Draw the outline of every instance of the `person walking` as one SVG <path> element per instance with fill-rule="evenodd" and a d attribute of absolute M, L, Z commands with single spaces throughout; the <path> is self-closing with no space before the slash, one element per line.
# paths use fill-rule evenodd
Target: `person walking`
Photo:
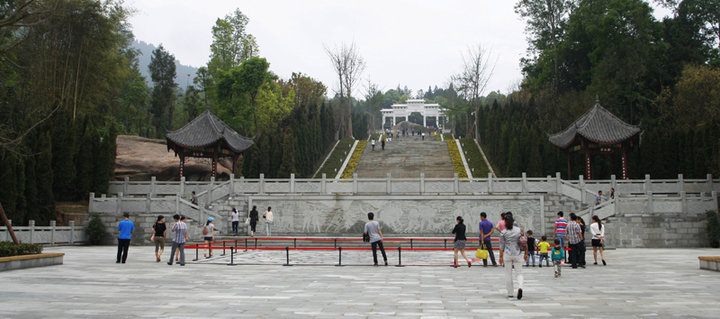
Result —
<path fill-rule="evenodd" d="M 263 214 L 263 218 L 265 219 L 266 231 L 266 236 L 271 236 L 271 223 L 272 225 L 274 219 L 273 214 L 272 210 L 271 212 L 271 207 L 268 207 L 267 212 L 266 210 Z"/>
<path fill-rule="evenodd" d="M 469 267 L 471 267 L 471 262 L 466 255 L 465 248 L 466 241 L 467 239 L 465 235 L 466 229 L 463 218 L 460 216 L 456 216 L 456 224 L 452 232 L 455 236 L 454 241 L 454 268 L 458 268 L 458 252 L 461 252 L 462 256 L 466 261 Z"/>
<path fill-rule="evenodd" d="M 569 262 L 571 263 L 573 269 L 576 269 L 580 263 L 580 254 L 581 249 L 580 244 L 583 238 L 580 225 L 577 222 L 577 216 L 574 214 L 570 214 L 570 222 L 568 223 L 566 231 L 568 244 L 569 244 L 570 252 Z"/>
<path fill-rule="evenodd" d="M 155 243 L 155 248 L 156 262 L 161 262 L 161 256 L 164 250 L 164 246 L 166 237 L 166 227 L 163 215 L 159 215 L 156 222 L 152 227 L 153 231 L 153 235 L 151 237 L 151 241 Z"/>
<path fill-rule="evenodd" d="M 388 265 L 386 252 L 385 252 L 382 240 L 383 236 L 378 222 L 374 220 L 374 213 L 370 211 L 367 215 L 369 221 L 365 224 L 364 229 L 364 234 L 369 236 L 369 241 L 371 245 L 372 251 L 373 256 L 374 266 L 378 266 L 377 252 L 377 248 L 379 247 L 386 267 Z"/>
<path fill-rule="evenodd" d="M 207 247 L 208 253 L 204 254 L 205 258 L 211 258 L 212 256 L 212 250 L 211 245 L 214 240 L 214 223 L 213 225 L 214 218 L 210 216 L 207 220 L 206 225 L 203 227 L 204 243 L 208 245 Z"/>
<path fill-rule="evenodd" d="M 480 216 L 481 220 L 479 224 L 480 235 L 479 238 L 481 245 L 484 245 L 485 249 L 487 250 L 493 266 L 497 266 L 497 265 L 492 248 L 491 236 L 494 232 L 493 224 L 487 219 L 487 215 L 485 212 L 481 212 Z M 487 268 L 487 259 L 483 259 L 483 266 Z"/>
<path fill-rule="evenodd" d="M 172 266 L 174 258 L 177 250 L 179 254 L 178 262 L 181 266 L 185 266 L 185 259 L 184 246 L 188 238 L 187 229 L 187 225 L 183 222 L 184 218 L 177 214 L 173 216 L 175 223 L 171 229 L 174 234 L 173 239 L 170 258 L 167 264 Z"/>
<path fill-rule="evenodd" d="M 385 146 L 385 138 L 384 136 L 381 140 L 381 148 L 384 152 Z"/>
<path fill-rule="evenodd" d="M 375 145 L 375 139 L 372 139 L 371 142 L 372 151 L 374 151 Z"/>
<path fill-rule="evenodd" d="M 554 270 L 554 278 L 559 278 L 561 275 L 561 268 L 562 270 L 561 264 L 565 258 L 565 252 L 558 239 L 556 238 L 554 241 L 554 246 L 551 251 L 551 256 L 553 264 Z"/>
<path fill-rule="evenodd" d="M 558 219 L 556 219 L 554 228 L 555 238 L 559 240 L 560 244 L 560 247 L 564 248 L 567 247 L 566 242 L 566 230 L 568 222 L 564 217 L 563 211 L 559 211 L 557 214 Z"/>
<path fill-rule="evenodd" d="M 524 278 L 522 272 L 523 261 L 528 259 L 528 252 L 520 250 L 519 239 L 522 236 L 520 228 L 515 226 L 514 218 L 510 215 L 506 214 L 505 219 L 506 230 L 501 231 L 500 238 L 500 263 L 504 265 L 507 294 L 508 297 L 514 297 L 513 277 L 512 279 L 513 268 L 516 275 L 518 284 L 517 297 L 519 301 L 523 296 L 523 284 Z"/>
<path fill-rule="evenodd" d="M 596 196 L 595 205 L 599 205 L 601 204 L 603 199 L 603 195 L 602 190 L 599 190 L 597 195 Z"/>
<path fill-rule="evenodd" d="M 253 207 L 249 214 L 250 223 L 251 231 L 251 237 L 254 237 L 256 232 L 256 226 L 258 222 L 259 218 L 257 208 L 257 206 L 253 206 Z"/>
<path fill-rule="evenodd" d="M 119 230 L 118 241 L 118 247 L 117 254 L 116 263 L 126 263 L 130 243 L 132 234 L 135 229 L 133 222 L 129 220 L 129 213 L 125 212 L 123 215 L 123 220 L 119 222 L 117 229 Z"/>
<path fill-rule="evenodd" d="M 579 243 L 580 252 L 579 250 L 579 266 L 583 268 L 585 268 L 586 264 L 586 244 L 585 239 L 587 238 L 586 233 L 586 225 L 583 218 L 579 216 L 575 215 L 577 216 L 577 222 L 580 226 L 583 240 Z"/>
<path fill-rule="evenodd" d="M 601 259 L 603 265 L 607 265 L 606 264 L 604 253 L 604 245 L 605 229 L 597 215 L 592 216 L 593 223 L 591 224 L 591 228 L 592 238 L 591 243 L 593 250 L 594 264 L 597 265 L 597 254 L 598 250 L 600 251 Z"/>
<path fill-rule="evenodd" d="M 233 208 L 231 215 L 232 230 L 233 234 L 237 235 L 238 234 L 239 216 L 239 211 L 238 213 L 237 209 Z"/>
<path fill-rule="evenodd" d="M 196 195 L 195 191 L 192 191 L 191 193 L 191 197 L 190 202 L 195 205 L 198 205 L 198 197 Z"/>

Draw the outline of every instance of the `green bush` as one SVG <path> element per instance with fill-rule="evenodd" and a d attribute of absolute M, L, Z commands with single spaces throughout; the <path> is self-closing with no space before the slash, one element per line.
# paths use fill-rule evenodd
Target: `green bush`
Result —
<path fill-rule="evenodd" d="M 104 237 L 106 233 L 105 225 L 103 223 L 98 214 L 93 214 L 90 219 L 88 225 L 86 229 L 86 233 L 88 237 L 89 244 L 94 245 L 99 245 Z"/>
<path fill-rule="evenodd" d="M 11 242 L 5 241 L 0 243 L 0 257 L 5 257 L 21 255 L 38 254 L 42 252 L 43 245 L 39 244 L 26 244 L 22 243 L 17 245 Z"/>
<path fill-rule="evenodd" d="M 720 221 L 717 212 L 713 211 L 706 212 L 707 218 L 707 223 L 706 228 L 709 240 L 710 246 L 714 248 L 720 247 Z"/>

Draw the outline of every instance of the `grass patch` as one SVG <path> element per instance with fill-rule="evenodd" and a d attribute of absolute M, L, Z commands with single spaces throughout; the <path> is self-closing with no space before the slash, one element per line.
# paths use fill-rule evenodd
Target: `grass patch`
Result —
<path fill-rule="evenodd" d="M 473 177 L 478 178 L 485 178 L 490 171 L 481 153 L 476 144 L 472 138 L 464 138 L 460 140 L 463 148 L 468 166 L 471 170 Z"/>
<path fill-rule="evenodd" d="M 459 178 L 468 178 L 462 159 L 460 155 L 459 150 L 454 139 L 446 139 L 446 143 L 447 143 L 454 170 L 458 175 Z"/>
<path fill-rule="evenodd" d="M 344 171 L 340 178 L 343 179 L 350 179 L 355 171 L 360 159 L 363 152 L 366 146 L 367 142 L 366 140 L 362 140 L 357 142 L 358 143 Z"/>
<path fill-rule="evenodd" d="M 345 138 L 341 139 L 337 146 L 332 153 L 325 163 L 325 165 L 320 169 L 316 178 L 321 178 L 323 173 L 325 173 L 327 178 L 333 178 L 337 175 L 337 171 L 339 170 L 343 163 L 354 142 L 353 138 Z"/>

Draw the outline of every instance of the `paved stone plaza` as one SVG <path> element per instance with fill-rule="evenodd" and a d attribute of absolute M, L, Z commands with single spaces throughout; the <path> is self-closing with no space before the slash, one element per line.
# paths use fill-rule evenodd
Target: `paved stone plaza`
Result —
<path fill-rule="evenodd" d="M 513 317 L 636 318 L 696 317 L 717 318 L 720 311 L 720 273 L 698 270 L 697 255 L 720 255 L 720 250 L 702 249 L 620 249 L 607 252 L 607 267 L 589 265 L 586 270 L 564 268 L 561 280 L 553 279 L 552 268 L 525 268 L 525 296 L 521 301 L 506 298 L 502 268 L 474 266 L 454 269 L 450 266 L 451 252 L 403 252 L 403 261 L 416 266 L 397 267 L 347 266 L 343 267 L 302 265 L 283 267 L 285 251 L 239 252 L 237 261 L 249 264 L 231 267 L 226 265 L 228 255 L 182 266 L 153 262 L 153 247 L 131 247 L 127 264 L 115 264 L 115 246 L 98 247 L 66 247 L 46 248 L 45 252 L 62 252 L 66 254 L 65 265 L 4 272 L 0 273 L 0 318 L 79 318 L 157 317 L 176 318 L 253 317 L 257 318 L 296 317 L 332 317 L 479 318 Z M 291 263 L 336 263 L 337 252 L 291 251 Z M 367 251 L 343 251 L 343 263 L 369 265 L 372 259 Z M 397 263 L 397 251 L 390 251 L 391 264 Z M 592 255 L 588 253 L 588 261 L 592 264 Z"/>

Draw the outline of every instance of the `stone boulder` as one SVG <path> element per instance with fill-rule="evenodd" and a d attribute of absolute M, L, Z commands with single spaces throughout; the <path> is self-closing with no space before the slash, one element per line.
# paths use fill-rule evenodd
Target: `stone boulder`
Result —
<path fill-rule="evenodd" d="M 156 176 L 157 180 L 166 181 L 179 180 L 179 158 L 172 151 L 167 149 L 166 141 L 162 139 L 151 139 L 137 136 L 119 135 L 117 139 L 117 151 L 114 174 L 114 180 L 123 180 L 126 176 L 133 180 L 150 180 L 152 176 Z M 186 158 L 185 162 L 184 175 L 188 181 L 209 180 L 211 175 L 211 159 L 199 158 Z M 223 158 L 218 161 L 216 180 L 227 180 L 231 173 L 231 160 Z"/>

